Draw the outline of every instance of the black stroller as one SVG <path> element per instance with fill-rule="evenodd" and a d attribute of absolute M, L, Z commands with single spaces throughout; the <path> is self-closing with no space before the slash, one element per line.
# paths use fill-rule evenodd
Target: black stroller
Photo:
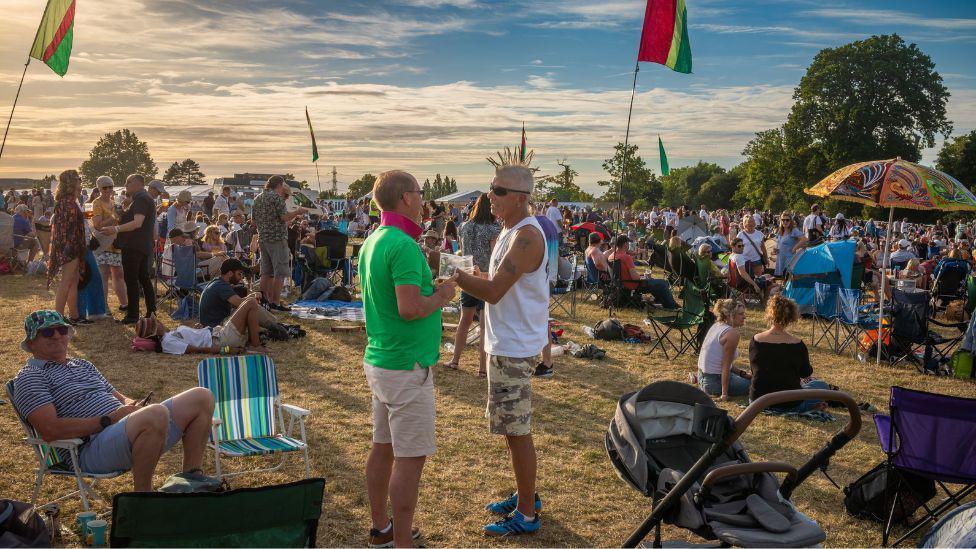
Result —
<path fill-rule="evenodd" d="M 607 452 L 620 477 L 653 501 L 652 512 L 624 543 L 623 547 L 636 547 L 654 529 L 654 547 L 661 547 L 661 521 L 685 528 L 707 540 L 717 540 L 721 546 L 768 547 L 807 547 L 823 542 L 826 536 L 818 524 L 795 508 L 790 500 L 793 490 L 817 469 L 825 470 L 831 456 L 857 435 L 861 426 L 860 410 L 847 393 L 823 390 L 796 390 L 767 394 L 753 402 L 734 421 L 698 387 L 672 381 L 659 381 L 621 397 L 605 438 Z M 851 418 L 843 430 L 798 469 L 784 462 L 751 462 L 738 439 L 760 412 L 769 406 L 805 399 L 818 399 L 841 402 L 848 408 Z M 782 484 L 773 476 L 777 472 L 787 473 Z"/>

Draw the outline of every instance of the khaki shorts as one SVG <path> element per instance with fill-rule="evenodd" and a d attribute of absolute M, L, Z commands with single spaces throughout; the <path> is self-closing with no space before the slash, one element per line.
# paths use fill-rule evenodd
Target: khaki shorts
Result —
<path fill-rule="evenodd" d="M 290 254 L 287 241 L 274 242 L 266 243 L 259 240 L 260 258 L 260 272 L 262 276 L 269 277 L 284 278 L 289 276 L 291 271 L 289 263 L 290 259 Z"/>
<path fill-rule="evenodd" d="M 377 367 L 364 362 L 364 370 L 372 395 L 373 421 L 373 443 L 392 444 L 395 457 L 416 457 L 432 455 L 436 452 L 435 435 L 435 406 L 433 376 L 431 369 L 417 366 L 412 370 L 391 370 Z"/>
<path fill-rule="evenodd" d="M 532 413 L 531 394 L 531 380 L 535 369 L 536 357 L 516 358 L 488 355 L 488 378 L 489 392 L 486 413 L 491 433 L 510 436 L 522 436 L 531 434 L 531 417 Z"/>
<path fill-rule="evenodd" d="M 229 346 L 230 347 L 245 347 L 247 344 L 247 338 L 238 331 L 231 321 L 229 316 L 222 325 L 218 326 L 213 329 L 213 335 L 215 344 L 219 347 Z"/>

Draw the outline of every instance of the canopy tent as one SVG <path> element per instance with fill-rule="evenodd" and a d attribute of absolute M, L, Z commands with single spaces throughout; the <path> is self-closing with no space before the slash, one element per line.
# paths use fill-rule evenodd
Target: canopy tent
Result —
<path fill-rule="evenodd" d="M 436 202 L 449 203 L 466 204 L 477 199 L 484 192 L 477 190 L 473 190 L 471 191 L 459 191 L 433 200 Z"/>
<path fill-rule="evenodd" d="M 168 185 L 166 187 L 166 191 L 172 199 L 175 199 L 180 192 L 187 190 L 191 193 L 192 200 L 196 202 L 200 202 L 207 197 L 208 193 L 213 191 L 213 187 L 209 185 L 194 185 L 186 186 Z"/>
<path fill-rule="evenodd" d="M 702 219 L 695 215 L 682 218 L 679 222 L 676 231 L 680 239 L 688 243 L 690 243 L 699 237 L 710 236 L 707 223 Z"/>
<path fill-rule="evenodd" d="M 788 268 L 789 276 L 783 294 L 796 302 L 802 313 L 811 313 L 814 308 L 814 286 L 816 282 L 839 285 L 844 288 L 850 288 L 852 284 L 852 275 L 856 246 L 855 241 L 847 241 L 829 242 L 803 250 L 795 255 L 792 263 Z"/>

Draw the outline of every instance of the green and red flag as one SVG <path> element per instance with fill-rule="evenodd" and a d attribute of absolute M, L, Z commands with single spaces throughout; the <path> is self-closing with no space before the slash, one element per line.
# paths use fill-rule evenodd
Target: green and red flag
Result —
<path fill-rule="evenodd" d="M 312 146 L 312 159 L 313 163 L 317 161 L 319 157 L 317 150 L 317 146 L 315 137 L 307 107 L 306 108 L 306 117 L 308 125 L 310 131 Z"/>
<path fill-rule="evenodd" d="M 30 55 L 48 65 L 54 72 L 63 77 L 67 73 L 73 42 L 73 32 L 76 1 L 72 0 L 48 0 Z"/>
<path fill-rule="evenodd" d="M 638 57 L 638 61 L 646 61 L 662 64 L 679 73 L 692 73 L 692 58 L 687 27 L 687 14 L 684 0 L 648 0 L 646 8 Z"/>
<path fill-rule="evenodd" d="M 526 139 L 524 123 L 523 121 L 522 127 L 521 142 L 519 154 L 519 162 L 524 163 L 526 155 Z"/>

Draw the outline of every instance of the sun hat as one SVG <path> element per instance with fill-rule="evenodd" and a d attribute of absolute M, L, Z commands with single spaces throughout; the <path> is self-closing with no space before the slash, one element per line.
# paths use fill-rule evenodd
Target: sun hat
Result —
<path fill-rule="evenodd" d="M 27 316 L 24 321 L 25 337 L 20 346 L 25 352 L 29 352 L 28 343 L 36 339 L 38 332 L 43 329 L 61 326 L 65 326 L 70 328 L 70 325 L 61 314 L 52 310 L 40 310 L 32 313 Z"/>
<path fill-rule="evenodd" d="M 189 190 L 184 190 L 179 192 L 177 196 L 177 200 L 181 202 L 192 202 L 192 195 Z"/>
<path fill-rule="evenodd" d="M 155 179 L 149 183 L 148 187 L 154 188 L 161 193 L 165 191 L 165 184 L 161 180 Z"/>
<path fill-rule="evenodd" d="M 843 213 L 838 212 L 835 217 L 835 220 L 841 221 L 839 220 L 845 220 L 845 215 L 844 217 Z"/>
<path fill-rule="evenodd" d="M 898 241 L 898 245 L 899 247 L 904 249 L 909 247 L 910 246 L 910 242 L 906 239 L 902 239 Z"/>
<path fill-rule="evenodd" d="M 96 180 L 96 187 L 100 189 L 107 187 L 114 187 L 114 181 L 110 176 L 105 175 L 99 176 Z"/>
<path fill-rule="evenodd" d="M 195 232 L 199 229 L 198 225 L 192 221 L 188 221 L 176 226 L 186 235 L 192 237 Z"/>

